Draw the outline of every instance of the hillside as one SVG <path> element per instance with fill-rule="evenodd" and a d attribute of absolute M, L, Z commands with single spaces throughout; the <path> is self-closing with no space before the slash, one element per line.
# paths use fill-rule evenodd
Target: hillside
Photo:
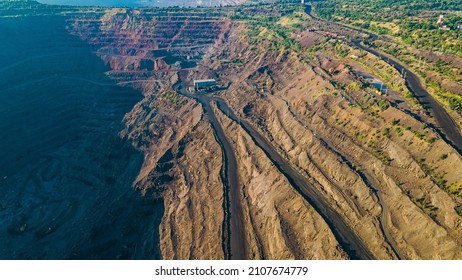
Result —
<path fill-rule="evenodd" d="M 462 1 L 423 1 L 419 0 L 405 1 L 373 1 L 335 0 L 333 1 L 313 1 L 315 11 L 322 17 L 369 30 L 379 35 L 379 39 L 374 41 L 374 45 L 381 50 L 398 58 L 412 68 L 434 98 L 438 100 L 458 123 L 459 127 L 462 127 L 462 45 L 461 37 L 462 29 Z"/>
<path fill-rule="evenodd" d="M 459 258 L 461 215 L 461 155 L 425 124 L 433 122 L 428 116 L 418 117 L 423 112 L 400 80 L 387 80 L 388 94 L 382 96 L 364 77 L 369 74 L 383 80 L 399 73 L 375 56 L 349 45 L 311 19 L 299 5 L 269 4 L 226 9 L 174 10 L 162 13 L 145 10 L 107 10 L 100 20 L 76 19 L 71 25 L 71 32 L 100 47 L 98 53 L 113 69 L 108 75 L 143 90 L 145 97 L 125 118 L 127 127 L 122 134 L 146 154 L 145 163 L 135 185 L 146 194 L 164 198 L 165 214 L 160 228 L 162 255 L 167 258 L 222 258 L 228 254 L 226 236 L 235 234 L 227 228 L 226 219 L 234 220 L 227 206 L 227 178 L 217 176 L 219 169 L 226 168 L 226 159 L 209 147 L 223 145 L 208 124 L 208 110 L 200 117 L 206 104 L 173 92 L 178 82 L 184 87 L 196 78 L 215 78 L 221 84 L 230 84 L 229 88 L 219 94 L 240 121 L 229 121 L 217 107 L 213 110 L 234 152 L 237 162 L 239 198 L 242 209 L 246 258 L 332 258 L 359 257 L 353 252 L 334 241 L 345 242 L 329 225 L 334 219 L 322 213 L 322 204 L 311 205 L 304 192 L 293 183 L 290 176 L 273 167 L 275 163 L 239 122 L 248 122 L 333 209 L 365 245 L 373 257 L 382 259 Z M 220 244 L 224 237 L 223 247 L 203 248 L 211 244 Z M 170 155 L 165 169 L 163 158 L 166 153 Z M 308 240 L 323 240 L 320 247 Z M 209 195 L 204 196 L 204 185 Z"/>
<path fill-rule="evenodd" d="M 227 7 L 181 8 L 72 8 L 43 9 L 39 12 L 65 16 L 67 31 L 96 49 L 95 53 L 108 68 L 104 75 L 120 86 L 142 92 L 142 97 L 124 116 L 120 137 L 144 154 L 144 160 L 132 185 L 144 198 L 163 203 L 163 215 L 158 229 L 162 259 L 462 259 L 462 149 L 438 123 L 435 108 L 422 103 L 387 57 L 374 54 L 358 42 L 370 40 L 371 35 L 359 29 L 319 19 L 311 14 L 310 6 L 301 5 L 298 0 Z M 196 79 L 215 79 L 220 87 L 214 94 L 188 91 Z M 0 15 L 19 13 L 36 14 L 38 9 L 25 6 L 16 9 L 4 8 Z M 323 8 L 319 3 L 315 11 L 320 15 Z"/>

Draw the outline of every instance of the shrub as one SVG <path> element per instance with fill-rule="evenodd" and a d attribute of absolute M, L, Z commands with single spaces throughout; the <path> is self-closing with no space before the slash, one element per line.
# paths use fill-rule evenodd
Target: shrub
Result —
<path fill-rule="evenodd" d="M 389 107 L 388 103 L 384 100 L 380 100 L 378 103 L 378 105 L 382 111 L 384 111 L 389 108 Z"/>
<path fill-rule="evenodd" d="M 386 137 L 387 138 L 391 137 L 390 136 L 390 128 L 384 128 L 382 131 L 382 135 Z"/>
<path fill-rule="evenodd" d="M 460 204 L 455 207 L 454 208 L 454 209 L 458 215 L 462 217 L 462 204 Z"/>

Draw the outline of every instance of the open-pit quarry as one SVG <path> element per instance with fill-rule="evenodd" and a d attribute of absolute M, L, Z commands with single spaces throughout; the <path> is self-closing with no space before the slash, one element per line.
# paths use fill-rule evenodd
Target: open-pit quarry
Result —
<path fill-rule="evenodd" d="M 99 147 L 95 157 L 111 157 L 102 164 L 102 159 L 92 158 L 91 162 L 103 171 L 110 165 L 111 175 L 99 179 L 97 170 L 88 177 L 84 158 L 74 167 L 66 167 L 64 153 L 78 152 L 81 147 L 73 142 L 49 159 L 44 155 L 34 164 L 27 164 L 27 179 L 6 178 L 9 200 L 14 201 L 14 184 L 21 181 L 23 193 L 31 192 L 28 186 L 33 185 L 34 200 L 22 202 L 23 214 L 15 212 L 10 206 L 0 204 L 0 218 L 10 221 L 3 233 L 18 241 L 22 236 L 30 242 L 38 238 L 43 245 L 50 244 L 54 236 L 71 235 L 73 244 L 66 244 L 67 254 L 51 253 L 46 256 L 13 253 L 12 248 L 2 249 L 6 256 L 36 258 L 116 258 L 212 259 L 462 259 L 462 157 L 457 148 L 437 128 L 437 122 L 416 99 L 403 97 L 408 90 L 398 71 L 380 57 L 352 44 L 350 38 L 364 38 L 369 35 L 353 30 L 338 30 L 311 17 L 303 5 L 294 3 L 192 8 L 62 8 L 54 10 L 44 5 L 17 8 L 16 14 L 31 14 L 35 8 L 62 22 L 61 36 L 68 36 L 98 60 L 98 76 L 65 74 L 61 80 L 80 82 L 80 87 L 112 85 L 101 100 L 78 99 L 84 109 L 105 122 L 86 124 L 94 142 L 80 152 L 82 158 L 93 154 L 84 152 Z M 67 170 L 72 171 L 74 181 L 82 181 L 90 189 L 95 180 L 105 180 L 97 190 L 102 207 L 109 207 L 108 214 L 89 218 L 85 223 L 99 223 L 98 227 L 85 234 L 93 243 L 80 250 L 75 248 L 79 238 L 69 230 L 84 221 L 78 182 L 66 197 L 45 200 L 41 190 L 65 184 L 58 180 Z M 32 210 L 43 202 L 63 210 L 59 217 L 72 221 L 54 226 L 52 217 L 49 228 L 28 225 Z M 377 77 L 384 73 L 396 78 L 386 94 L 372 88 L 360 73 Z M 196 79 L 215 79 L 225 88 L 212 93 L 192 93 L 188 89 Z M 125 242 L 108 228 L 119 213 L 124 213 L 114 228 L 128 236 Z M 96 131 L 103 128 L 112 144 L 98 143 Z M 109 106 L 103 115 L 97 106 Z M 124 200 L 124 188 L 131 198 Z M 41 163 L 51 165 L 45 172 Z"/>

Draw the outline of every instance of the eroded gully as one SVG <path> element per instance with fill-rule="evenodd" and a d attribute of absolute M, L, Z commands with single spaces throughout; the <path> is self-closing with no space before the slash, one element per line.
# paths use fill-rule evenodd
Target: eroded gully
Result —
<path fill-rule="evenodd" d="M 188 94 L 183 87 L 177 89 L 183 95 L 198 101 L 204 106 L 204 113 L 212 125 L 223 148 L 225 156 L 228 176 L 238 176 L 236 167 L 237 163 L 231 146 L 214 114 L 210 104 L 212 101 L 216 102 L 217 107 L 231 119 L 239 124 L 250 136 L 255 143 L 266 155 L 282 174 L 287 178 L 290 183 L 313 207 L 322 217 L 326 222 L 341 246 L 351 259 L 374 259 L 373 255 L 364 244 L 352 229 L 348 226 L 339 213 L 335 211 L 321 193 L 308 183 L 305 177 L 296 171 L 286 159 L 284 159 L 266 139 L 246 121 L 238 117 L 222 98 L 206 95 L 196 95 Z M 241 250 L 245 250 L 245 246 L 240 245 L 238 241 L 240 236 L 244 237 L 244 227 L 233 227 L 233 224 L 239 225 L 242 221 L 242 213 L 239 196 L 234 196 L 239 194 L 239 186 L 234 187 L 230 184 L 230 208 L 231 218 L 230 239 L 231 257 L 237 257 L 240 252 L 236 249 L 241 247 Z M 225 179 L 232 183 L 238 181 L 228 177 Z M 233 211 L 233 200 L 239 204 Z M 241 210 L 237 213 L 236 208 Z"/>

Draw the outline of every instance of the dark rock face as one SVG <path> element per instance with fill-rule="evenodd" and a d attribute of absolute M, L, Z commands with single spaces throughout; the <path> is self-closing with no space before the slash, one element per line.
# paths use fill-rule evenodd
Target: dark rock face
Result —
<path fill-rule="evenodd" d="M 158 246 L 158 228 L 163 212 L 162 204 L 148 197 L 143 197 L 131 187 L 142 163 L 142 155 L 133 149 L 130 144 L 119 137 L 123 117 L 142 96 L 136 91 L 118 86 L 103 73 L 109 69 L 94 53 L 95 49 L 66 31 L 66 17 L 49 15 L 37 17 L 0 18 L 1 53 L 0 80 L 0 127 L 2 134 L 0 141 L 0 259 L 65 259 L 69 258 L 90 259 L 143 259 L 160 258 Z M 26 9 L 16 13 L 24 15 L 33 11 Z M 42 12 L 34 8 L 34 13 Z"/>

